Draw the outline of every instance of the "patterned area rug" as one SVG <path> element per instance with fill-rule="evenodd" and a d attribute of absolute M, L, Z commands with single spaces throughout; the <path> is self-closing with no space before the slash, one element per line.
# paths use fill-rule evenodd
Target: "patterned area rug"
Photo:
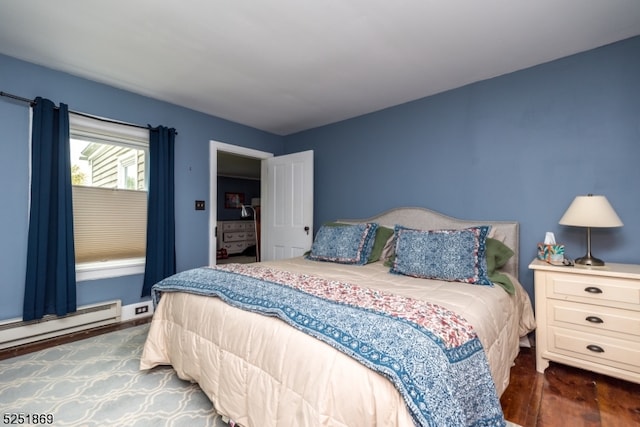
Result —
<path fill-rule="evenodd" d="M 211 403 L 198 386 L 179 379 L 171 367 L 162 367 L 147 371 L 139 371 L 138 366 L 143 344 L 150 324 L 145 324 L 5 360 L 0 362 L 0 407 L 3 417 L 7 414 L 40 414 L 38 419 L 23 418 L 23 425 L 84 426 L 203 426 L 228 427 L 214 411 Z"/>

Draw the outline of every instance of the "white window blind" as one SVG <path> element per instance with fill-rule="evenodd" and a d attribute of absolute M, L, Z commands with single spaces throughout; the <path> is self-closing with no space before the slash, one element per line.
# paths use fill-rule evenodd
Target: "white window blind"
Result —
<path fill-rule="evenodd" d="M 144 257 L 146 244 L 147 203 L 147 193 L 143 191 L 80 186 L 73 186 L 74 234 L 74 240 L 77 263 L 103 261 L 110 261 L 129 258 Z"/>
<path fill-rule="evenodd" d="M 144 258 L 146 251 L 147 193 L 146 189 L 148 180 L 145 162 L 148 157 L 149 130 L 105 121 L 70 113 L 70 131 L 72 143 L 82 146 L 81 152 L 71 153 L 72 171 L 74 163 L 81 164 L 82 177 L 77 180 L 82 184 L 73 185 L 74 240 L 77 264 L 97 262 L 101 263 L 136 258 Z M 131 157 L 130 174 L 133 190 L 117 188 L 122 187 L 122 164 L 123 156 Z"/>

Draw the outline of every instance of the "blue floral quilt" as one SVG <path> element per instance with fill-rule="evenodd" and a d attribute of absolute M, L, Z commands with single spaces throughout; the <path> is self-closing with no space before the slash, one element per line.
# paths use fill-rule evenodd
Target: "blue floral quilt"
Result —
<path fill-rule="evenodd" d="M 282 271 L 257 264 L 229 264 L 210 268 L 199 268 L 179 273 L 163 280 L 152 287 L 153 304 L 158 303 L 163 292 L 186 292 L 217 297 L 237 308 L 279 318 L 294 327 L 332 346 L 389 379 L 402 395 L 417 426 L 505 426 L 505 421 L 483 348 L 471 325 L 458 315 L 438 305 L 354 285 L 313 276 Z"/>

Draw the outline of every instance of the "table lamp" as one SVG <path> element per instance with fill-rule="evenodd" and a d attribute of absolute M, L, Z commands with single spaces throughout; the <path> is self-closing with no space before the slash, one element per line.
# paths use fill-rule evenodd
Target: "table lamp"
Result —
<path fill-rule="evenodd" d="M 576 259 L 574 263 L 587 266 L 604 266 L 604 261 L 600 259 L 593 257 L 591 251 L 591 227 L 597 227 L 606 228 L 623 226 L 622 222 L 608 201 L 605 196 L 589 194 L 586 196 L 577 196 L 573 201 L 560 220 L 558 224 L 570 226 L 586 227 L 587 235 L 587 254 L 583 257 Z"/>

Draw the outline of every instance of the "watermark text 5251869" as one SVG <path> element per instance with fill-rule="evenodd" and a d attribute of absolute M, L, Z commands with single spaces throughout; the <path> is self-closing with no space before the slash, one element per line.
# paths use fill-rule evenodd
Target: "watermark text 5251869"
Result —
<path fill-rule="evenodd" d="M 53 414 L 47 413 L 2 413 L 2 421 L 4 425 L 23 425 L 27 424 L 34 425 L 52 425 L 54 420 Z"/>

